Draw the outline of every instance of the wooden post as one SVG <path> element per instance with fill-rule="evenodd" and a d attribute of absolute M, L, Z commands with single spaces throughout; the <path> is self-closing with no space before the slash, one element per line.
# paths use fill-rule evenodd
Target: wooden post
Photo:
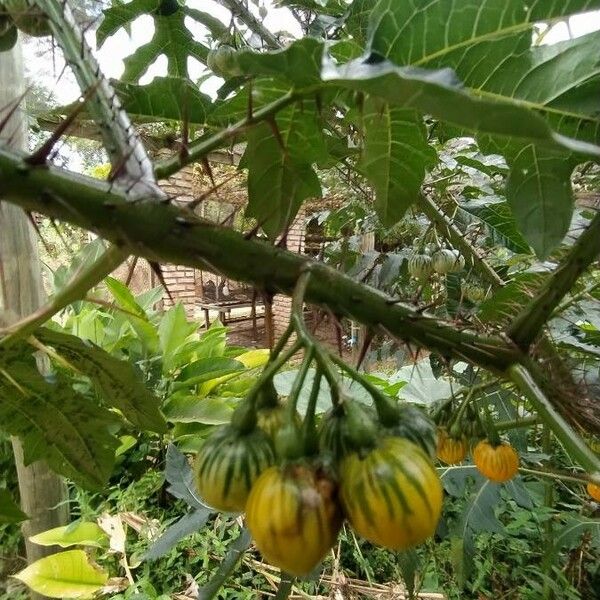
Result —
<path fill-rule="evenodd" d="M 36 234 L 22 210 L 5 202 L 0 202 L 0 307 L 3 311 L 5 320 L 24 316 L 36 310 L 43 302 L 44 298 Z M 37 545 L 29 542 L 29 536 L 67 523 L 69 514 L 67 489 L 64 480 L 50 470 L 46 463 L 41 460 L 25 467 L 22 444 L 14 437 L 12 442 L 18 479 L 22 510 L 30 517 L 22 527 L 29 564 L 56 551 L 56 547 L 50 548 Z M 20 40 L 11 52 L 0 52 L 0 107 L 5 108 L 18 99 L 24 90 L 23 67 Z M 26 148 L 27 130 L 24 118 L 24 103 L 0 134 L 17 148 Z M 31 593 L 32 598 L 40 599 L 46 597 Z"/>

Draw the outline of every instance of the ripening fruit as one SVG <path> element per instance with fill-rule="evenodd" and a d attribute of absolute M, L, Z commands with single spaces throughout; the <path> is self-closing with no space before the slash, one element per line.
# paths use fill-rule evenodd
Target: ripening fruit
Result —
<path fill-rule="evenodd" d="M 26 0 L 4 0 L 4 6 L 12 18 L 17 28 L 28 35 L 38 37 L 48 36 L 52 34 L 49 24 L 48 19 L 43 10 L 36 5 L 32 5 Z"/>
<path fill-rule="evenodd" d="M 449 435 L 444 428 L 439 428 L 437 439 L 437 447 L 436 454 L 438 459 L 445 464 L 452 465 L 461 463 L 466 457 L 468 449 L 468 445 L 465 437 L 455 438 Z"/>
<path fill-rule="evenodd" d="M 345 457 L 340 466 L 340 500 L 346 516 L 354 529 L 363 537 L 373 543 L 395 550 L 402 550 L 423 542 L 435 532 L 441 512 L 443 495 L 441 483 L 436 471 L 430 460 L 420 448 L 406 439 L 391 437 L 385 439 L 376 447 L 365 454 L 354 452 Z"/>
<path fill-rule="evenodd" d="M 444 274 L 460 271 L 464 266 L 464 258 L 455 250 L 442 249 L 437 251 L 432 257 L 432 264 L 433 268 L 437 273 Z"/>
<path fill-rule="evenodd" d="M 260 408 L 257 412 L 257 421 L 258 427 L 266 433 L 273 442 L 277 433 L 281 428 L 286 418 L 287 411 L 284 405 L 279 404 L 279 405 Z M 300 422 L 300 418 L 297 414 L 297 421 Z"/>
<path fill-rule="evenodd" d="M 195 462 L 195 482 L 200 497 L 209 506 L 221 511 L 240 512 L 244 510 L 251 487 L 262 472 L 275 462 L 273 447 L 267 435 L 261 429 L 254 429 L 250 433 L 240 434 L 231 427 L 227 426 L 219 429 L 208 438 L 198 453 Z"/>
<path fill-rule="evenodd" d="M 515 449 L 509 444 L 504 442 L 494 447 L 488 440 L 481 440 L 476 446 L 473 452 L 473 460 L 477 468 L 484 476 L 492 481 L 499 483 L 505 482 L 511 479 L 517 474 L 519 466 L 519 458 Z"/>
<path fill-rule="evenodd" d="M 296 577 L 310 573 L 334 544 L 342 522 L 342 513 L 337 501 L 336 485 L 322 470 L 299 464 L 289 464 L 283 467 L 270 467 L 259 477 L 252 489 L 246 507 L 246 522 L 259 550 L 269 563 Z"/>
<path fill-rule="evenodd" d="M 587 491 L 590 496 L 595 500 L 600 503 L 600 485 L 595 484 L 591 482 L 587 484 Z"/>
<path fill-rule="evenodd" d="M 426 254 L 414 254 L 409 258 L 407 267 L 410 275 L 415 278 L 419 279 L 428 277 L 432 272 L 433 269 L 431 257 Z"/>

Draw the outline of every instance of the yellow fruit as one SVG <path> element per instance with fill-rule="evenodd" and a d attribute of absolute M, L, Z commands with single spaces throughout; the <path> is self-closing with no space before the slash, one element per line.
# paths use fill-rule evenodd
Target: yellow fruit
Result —
<path fill-rule="evenodd" d="M 334 544 L 342 522 L 342 515 L 337 500 L 336 485 L 319 469 L 297 464 L 291 464 L 286 466 L 269 468 L 258 478 L 251 490 L 246 507 L 246 521 L 258 549 L 269 563 L 296 577 L 310 573 L 319 563 Z"/>
<path fill-rule="evenodd" d="M 519 466 L 519 458 L 515 449 L 509 443 L 504 443 L 494 446 L 487 440 L 483 440 L 478 443 L 473 451 L 473 460 L 477 468 L 484 476 L 492 481 L 499 483 L 505 482 L 511 479 L 517 474 Z"/>
<path fill-rule="evenodd" d="M 436 455 L 439 460 L 444 463 L 450 465 L 461 463 L 467 455 L 468 445 L 464 437 L 456 438 L 449 436 L 445 429 L 441 428 L 438 431 Z"/>
<path fill-rule="evenodd" d="M 587 491 L 590 496 L 595 500 L 599 502 L 600 502 L 600 486 L 590 482 L 590 483 L 587 484 Z"/>
<path fill-rule="evenodd" d="M 441 513 L 443 494 L 441 483 L 436 471 L 428 456 L 416 445 L 406 439 L 390 437 L 385 439 L 376 447 L 364 455 L 354 452 L 345 457 L 340 466 L 340 499 L 346 516 L 355 530 L 364 538 L 376 544 L 395 550 L 402 550 L 418 544 L 434 534 Z"/>

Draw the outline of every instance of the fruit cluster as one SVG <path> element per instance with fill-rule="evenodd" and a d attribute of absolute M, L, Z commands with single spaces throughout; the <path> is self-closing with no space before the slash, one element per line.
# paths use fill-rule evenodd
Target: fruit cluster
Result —
<path fill-rule="evenodd" d="M 436 455 L 439 461 L 448 465 L 455 465 L 464 461 L 471 446 L 473 461 L 480 473 L 490 480 L 498 483 L 502 483 L 510 480 L 517 474 L 519 466 L 519 457 L 517 452 L 510 444 L 500 441 L 494 429 L 490 427 L 487 433 L 480 421 L 479 416 L 469 403 L 465 402 L 462 407 L 455 411 L 448 411 L 448 407 L 438 413 L 435 420 L 438 424 Z"/>
<path fill-rule="evenodd" d="M 432 460 L 435 451 L 435 427 L 425 414 L 413 407 L 399 405 L 376 388 L 367 388 L 373 397 L 374 408 L 361 404 L 343 389 L 332 388 L 332 409 L 317 423 L 313 412 L 321 378 L 318 369 L 305 417 L 301 419 L 296 410 L 297 396 L 311 357 L 303 363 L 293 389 L 285 404 L 281 403 L 269 378 L 262 381 L 235 413 L 231 424 L 215 431 L 202 447 L 195 460 L 195 480 L 199 495 L 209 505 L 219 510 L 245 512 L 247 525 L 259 549 L 266 560 L 290 574 L 300 576 L 310 573 L 333 546 L 344 519 L 365 539 L 390 549 L 405 549 L 422 542 L 435 532 L 442 508 L 443 490 Z"/>
<path fill-rule="evenodd" d="M 417 279 L 427 279 L 434 272 L 444 275 L 449 273 L 461 271 L 465 265 L 464 257 L 456 250 L 452 249 L 439 248 L 430 244 L 424 250 L 414 253 L 408 260 L 408 271 L 411 276 Z"/>

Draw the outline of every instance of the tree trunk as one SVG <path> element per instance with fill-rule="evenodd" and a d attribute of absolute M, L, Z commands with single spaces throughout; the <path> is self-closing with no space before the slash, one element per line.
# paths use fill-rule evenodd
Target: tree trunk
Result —
<path fill-rule="evenodd" d="M 36 235 L 25 213 L 15 206 L 0 202 L 0 306 L 5 312 L 5 320 L 27 315 L 39 307 L 44 299 Z M 23 524 L 22 530 L 25 538 L 27 559 L 29 564 L 57 550 L 29 543 L 29 536 L 51 528 L 66 524 L 68 520 L 68 496 L 65 482 L 42 462 L 36 462 L 28 466 L 24 465 L 22 444 L 14 437 L 12 441 L 18 478 L 22 510 L 31 518 Z M 0 52 L 0 109 L 9 106 L 23 93 L 24 85 L 21 46 L 19 41 L 12 52 Z M 0 135 L 16 148 L 26 148 L 27 131 L 22 103 Z M 32 593 L 32 598 L 40 599 L 45 597 Z"/>

